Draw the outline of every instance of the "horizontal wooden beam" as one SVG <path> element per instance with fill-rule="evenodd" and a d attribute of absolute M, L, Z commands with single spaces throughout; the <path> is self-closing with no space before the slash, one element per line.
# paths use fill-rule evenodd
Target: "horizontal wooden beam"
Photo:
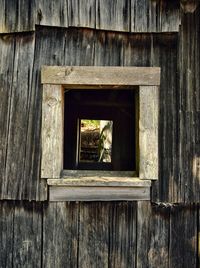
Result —
<path fill-rule="evenodd" d="M 49 179 L 47 180 L 47 184 L 51 186 L 66 186 L 70 187 L 73 186 L 82 187 L 80 186 L 86 187 L 90 187 L 97 186 L 101 187 L 105 186 L 118 187 L 150 187 L 151 185 L 151 181 L 149 180 L 142 180 L 138 178 L 126 177 L 98 177 L 100 176 L 84 177 L 82 176 L 74 178 L 69 176 L 70 177 L 65 177 L 61 179 Z"/>
<path fill-rule="evenodd" d="M 49 189 L 49 200 L 52 201 L 103 201 L 126 200 L 150 200 L 150 187 L 104 187 L 91 187 L 87 186 L 83 187 L 79 186 L 73 186 L 69 187 L 65 186 L 50 186 Z"/>
<path fill-rule="evenodd" d="M 82 177 L 96 177 L 98 176 L 99 178 L 104 177 L 110 178 L 113 177 L 131 177 L 131 179 L 138 177 L 136 171 L 117 171 L 99 170 L 70 170 L 64 169 L 66 170 L 62 170 L 61 176 L 62 178 L 67 177 L 71 177 L 75 178 Z"/>
<path fill-rule="evenodd" d="M 41 74 L 41 82 L 44 84 L 60 84 L 66 87 L 71 88 L 84 88 L 94 86 L 99 86 L 100 90 L 103 87 L 112 87 L 116 89 L 123 87 L 126 88 L 126 86 L 139 86 L 143 85 L 148 86 L 155 85 L 160 85 L 160 67 L 115 67 L 77 66 L 43 66 Z"/>

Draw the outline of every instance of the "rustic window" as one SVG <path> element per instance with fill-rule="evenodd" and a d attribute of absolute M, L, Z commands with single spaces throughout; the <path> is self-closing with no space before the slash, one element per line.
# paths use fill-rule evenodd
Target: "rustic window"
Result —
<path fill-rule="evenodd" d="M 160 68 L 119 67 L 50 67 L 44 66 L 42 72 L 43 95 L 42 116 L 42 154 L 41 177 L 46 178 L 49 186 L 49 197 L 51 201 L 84 200 L 149 200 L 151 181 L 158 178 L 158 89 L 160 78 Z M 108 124 L 111 132 L 110 137 L 111 143 L 110 147 L 102 146 L 101 133 L 96 130 L 96 138 L 95 145 L 89 146 L 85 139 L 83 127 L 87 120 Z M 102 162 L 102 148 L 107 151 Z"/>
<path fill-rule="evenodd" d="M 92 89 L 88 90 L 69 90 L 64 90 L 64 169 L 99 170 L 108 170 L 119 171 L 136 170 L 136 104 L 135 104 L 138 93 L 138 89 L 126 90 L 105 89 L 99 90 Z M 98 144 L 98 131 L 92 130 L 84 135 L 85 139 L 85 144 L 90 137 L 91 140 L 89 148 L 85 149 L 85 162 L 84 158 L 80 162 L 80 156 L 86 146 L 81 150 L 81 119 L 88 119 L 102 122 L 105 121 L 112 124 L 112 148 L 110 157 L 110 161 L 99 161 L 103 158 L 98 153 L 100 150 L 100 144 Z M 90 154 L 87 160 L 87 152 L 91 151 L 91 156 Z M 82 141 L 82 148 L 84 144 Z M 94 140 L 92 142 L 92 136 Z"/>

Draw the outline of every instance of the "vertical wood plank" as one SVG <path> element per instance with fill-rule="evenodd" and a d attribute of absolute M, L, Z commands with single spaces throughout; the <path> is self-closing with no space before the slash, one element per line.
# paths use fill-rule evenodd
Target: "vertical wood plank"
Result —
<path fill-rule="evenodd" d="M 141 0 L 131 0 L 131 23 L 130 21 L 131 27 L 131 32 L 138 32 L 142 33 L 147 32 L 178 32 L 179 27 L 180 23 L 180 19 L 179 15 L 180 11 L 179 0 L 174 0 L 173 2 L 162 0 L 157 1 Z"/>
<path fill-rule="evenodd" d="M 136 256 L 137 234 L 137 202 L 110 202 L 109 223 L 109 267 L 116 268 L 134 268 L 136 264 Z"/>
<path fill-rule="evenodd" d="M 41 176 L 43 178 L 60 178 L 60 173 L 63 168 L 63 93 L 61 85 L 51 85 L 45 84 L 47 85 L 43 85 L 43 92 L 42 115 L 42 153 Z"/>
<path fill-rule="evenodd" d="M 151 268 L 155 267 L 164 268 L 168 267 L 168 254 L 169 232 L 170 213 L 169 209 L 165 210 L 160 209 L 152 206 L 151 202 L 142 201 L 138 202 L 137 219 L 137 268 L 143 267 L 147 267 Z"/>
<path fill-rule="evenodd" d="M 42 203 L 26 202 L 22 203 L 18 202 L 15 204 L 14 221 L 13 219 L 14 224 L 13 235 L 12 240 L 13 238 L 13 267 L 25 267 L 29 268 L 34 267 L 41 267 L 41 263 L 42 239 Z"/>
<path fill-rule="evenodd" d="M 140 86 L 139 93 L 139 177 L 142 179 L 147 179 L 154 180 L 158 179 L 158 110 L 159 112 L 158 105 L 158 97 L 159 91 L 158 87 L 154 86 Z"/>
<path fill-rule="evenodd" d="M 80 218 L 79 241 L 79 262 L 78 267 L 85 268 L 102 267 L 100 268 L 108 267 L 108 259 L 109 241 L 108 237 L 109 231 L 108 227 L 109 223 L 108 218 L 109 220 L 109 207 L 108 203 L 94 202 L 89 203 L 81 203 L 80 208 Z"/>
<path fill-rule="evenodd" d="M 74 202 L 71 203 L 58 202 L 54 203 L 49 203 L 44 205 L 43 230 L 43 267 L 77 267 L 78 251 L 78 235 L 79 213 L 79 204 Z"/>
<path fill-rule="evenodd" d="M 14 201 L 12 202 L 1 201 L 0 204 L 0 267 L 12 267 L 13 253 L 13 244 L 14 246 L 13 239 L 14 219 Z"/>
<path fill-rule="evenodd" d="M 169 255 L 169 267 L 172 268 L 193 267 L 197 267 L 197 238 L 198 234 L 197 230 L 197 206 L 193 205 L 186 207 L 182 207 L 180 205 L 172 209 L 171 216 L 170 224 Z"/>
<path fill-rule="evenodd" d="M 113 31 L 125 31 L 129 32 L 130 31 L 129 26 L 130 28 L 130 1 L 128 0 L 108 0 L 110 1 L 104 0 L 96 0 L 96 28 L 99 29 L 105 29 Z"/>

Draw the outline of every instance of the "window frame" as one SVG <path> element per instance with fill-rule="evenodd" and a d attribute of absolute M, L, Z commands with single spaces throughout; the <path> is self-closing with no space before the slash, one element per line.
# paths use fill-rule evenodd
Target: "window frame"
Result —
<path fill-rule="evenodd" d="M 104 67 L 82 66 L 43 66 L 41 73 L 41 82 L 43 86 L 42 115 L 42 149 L 41 172 L 41 178 L 45 178 L 49 187 L 49 197 L 50 201 L 82 201 L 105 200 L 150 200 L 150 194 L 151 180 L 158 180 L 158 133 L 159 101 L 160 67 Z M 81 176 L 81 173 L 71 176 L 62 176 L 63 166 L 64 130 L 64 89 L 101 89 L 105 88 L 116 89 L 131 89 L 136 86 L 139 87 L 138 116 L 139 120 L 138 137 L 138 169 L 139 173 L 137 177 L 133 176 L 118 176 L 116 171 L 112 176 L 97 172 L 90 176 Z"/>

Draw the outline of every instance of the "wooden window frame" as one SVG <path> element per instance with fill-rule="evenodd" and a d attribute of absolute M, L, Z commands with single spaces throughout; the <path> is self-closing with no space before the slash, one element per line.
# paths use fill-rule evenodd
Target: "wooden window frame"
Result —
<path fill-rule="evenodd" d="M 109 200 L 150 200 L 150 194 L 151 180 L 158 180 L 158 127 L 159 105 L 159 99 L 160 71 L 160 67 L 109 67 L 75 66 L 43 66 L 41 73 L 41 81 L 43 85 L 42 118 L 42 150 L 41 173 L 41 178 L 47 179 L 47 183 L 49 186 L 49 201 L 86 201 Z M 63 133 L 64 125 L 64 88 L 73 89 L 101 89 L 105 88 L 116 89 L 132 89 L 136 86 L 139 87 L 139 105 L 138 109 L 139 125 L 138 142 L 139 146 L 138 153 L 138 177 L 124 172 L 106 172 L 102 171 L 94 173 L 89 171 L 68 171 L 68 173 L 63 172 L 63 159 L 64 137 Z"/>

